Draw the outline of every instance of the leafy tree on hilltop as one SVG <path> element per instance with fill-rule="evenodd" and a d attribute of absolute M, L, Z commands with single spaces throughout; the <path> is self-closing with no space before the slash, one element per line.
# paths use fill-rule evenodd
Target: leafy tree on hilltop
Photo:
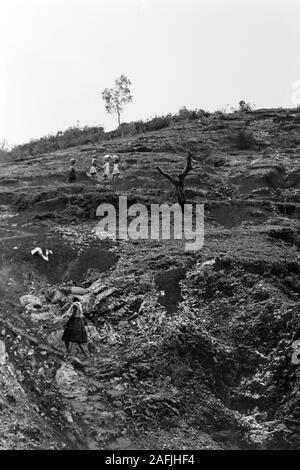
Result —
<path fill-rule="evenodd" d="M 106 88 L 102 93 L 102 97 L 105 102 L 105 106 L 106 110 L 109 114 L 117 113 L 118 119 L 118 124 L 120 127 L 120 115 L 123 111 L 124 105 L 132 101 L 132 97 L 130 89 L 131 82 L 126 76 L 122 75 L 117 79 L 115 81 L 115 86 L 110 89 Z"/>

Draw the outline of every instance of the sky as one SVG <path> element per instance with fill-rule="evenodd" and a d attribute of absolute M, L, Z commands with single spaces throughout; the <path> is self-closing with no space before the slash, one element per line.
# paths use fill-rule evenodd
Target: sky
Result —
<path fill-rule="evenodd" d="M 300 86 L 300 0 L 0 0 L 0 142 L 4 137 L 11 146 L 64 130 L 71 126 L 99 125 L 109 130 L 117 127 L 117 117 L 106 113 L 101 94 L 104 89 L 112 87 L 116 78 L 123 74 L 132 81 L 133 102 L 125 106 L 122 122 L 149 118 L 170 112 L 174 113 L 184 106 L 190 109 L 199 108 L 212 111 L 230 106 L 237 107 L 240 100 L 255 103 L 256 108 L 269 107 L 294 107 L 292 86 Z"/>

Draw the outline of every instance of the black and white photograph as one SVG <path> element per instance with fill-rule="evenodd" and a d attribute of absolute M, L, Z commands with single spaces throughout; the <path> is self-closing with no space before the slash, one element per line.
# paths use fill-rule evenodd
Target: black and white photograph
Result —
<path fill-rule="evenodd" d="M 105 466 L 135 468 L 199 466 L 203 455 L 222 455 L 224 451 L 269 451 L 300 450 L 300 59 L 300 0 L 0 0 L 0 451 L 13 451 L 96 451 Z"/>

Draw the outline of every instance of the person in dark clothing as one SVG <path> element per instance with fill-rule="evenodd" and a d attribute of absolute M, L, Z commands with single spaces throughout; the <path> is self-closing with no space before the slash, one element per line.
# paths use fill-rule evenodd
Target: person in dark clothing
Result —
<path fill-rule="evenodd" d="M 79 301 L 75 301 L 71 306 L 68 312 L 69 317 L 65 327 L 62 339 L 65 342 L 66 350 L 68 354 L 71 352 L 70 343 L 76 343 L 85 356 L 89 356 L 82 345 L 88 342 L 87 334 L 85 326 L 84 317 L 81 304 Z"/>
<path fill-rule="evenodd" d="M 67 182 L 72 182 L 76 180 L 77 178 L 74 166 L 75 164 L 75 159 L 72 158 L 70 162 L 71 166 L 70 167 L 69 174 L 67 180 Z"/>

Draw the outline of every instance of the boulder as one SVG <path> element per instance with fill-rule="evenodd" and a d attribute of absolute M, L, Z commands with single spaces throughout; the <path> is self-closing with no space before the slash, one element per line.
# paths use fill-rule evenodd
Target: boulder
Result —
<path fill-rule="evenodd" d="M 79 376 L 71 364 L 63 362 L 60 368 L 57 370 L 55 378 L 58 390 L 61 395 L 66 398 L 79 400 L 80 401 L 87 401 L 87 396 L 88 390 L 87 385 L 83 377 Z"/>
<path fill-rule="evenodd" d="M 58 330 L 53 332 L 48 336 L 47 341 L 50 345 L 58 349 L 63 349 L 64 347 L 62 340 L 64 329 L 63 330 L 62 328 Z"/>
<path fill-rule="evenodd" d="M 86 328 L 89 342 L 97 343 L 101 341 L 101 337 L 97 329 L 94 325 L 88 325 Z"/>
<path fill-rule="evenodd" d="M 105 411 L 99 411 L 97 416 L 99 420 L 106 422 L 104 421 L 112 420 L 114 417 L 115 416 L 113 412 Z"/>
<path fill-rule="evenodd" d="M 107 391 L 106 393 L 112 398 L 119 398 L 123 396 L 126 392 L 125 388 L 121 385 L 123 384 L 118 384 L 120 385 L 117 385 L 113 388 L 112 389 Z"/>
<path fill-rule="evenodd" d="M 72 286 L 71 289 L 71 294 L 78 295 L 84 295 L 88 293 L 89 291 L 90 290 L 81 287 L 77 287 L 73 286 L 75 287 Z"/>
<path fill-rule="evenodd" d="M 55 318 L 53 314 L 47 311 L 46 311 L 42 313 L 31 313 L 31 315 L 30 316 L 33 321 L 45 321 L 54 320 Z"/>
<path fill-rule="evenodd" d="M 62 287 L 60 290 L 62 293 L 66 295 L 70 294 L 77 295 L 84 295 L 88 293 L 89 291 L 88 289 L 80 287 L 74 286 L 70 286 L 72 287 Z"/>
<path fill-rule="evenodd" d="M 31 294 L 26 294 L 28 295 L 21 296 L 19 300 L 22 306 L 30 305 L 37 308 L 41 308 L 42 307 L 42 303 L 41 299 L 36 296 Z"/>
<path fill-rule="evenodd" d="M 98 280 L 91 284 L 91 286 L 89 288 L 89 292 L 95 295 L 96 295 L 100 292 L 104 290 L 106 287 L 105 283 L 101 280 Z"/>
<path fill-rule="evenodd" d="M 57 304 L 61 305 L 65 303 L 66 301 L 66 296 L 60 291 L 56 291 L 51 301 L 53 304 Z"/>
<path fill-rule="evenodd" d="M 73 409 L 73 411 L 77 414 L 84 413 L 87 411 L 87 407 L 86 403 L 79 400 L 73 399 L 75 400 L 70 400 L 70 404 Z"/>
<path fill-rule="evenodd" d="M 5 365 L 6 363 L 7 356 L 6 351 L 6 347 L 4 341 L 0 340 L 0 366 Z"/>
<path fill-rule="evenodd" d="M 63 416 L 69 424 L 72 424 L 73 422 L 73 418 L 71 412 L 68 410 L 64 410 L 62 413 Z"/>
<path fill-rule="evenodd" d="M 101 301 L 107 298 L 113 294 L 116 290 L 115 288 L 111 288 L 104 290 L 104 291 L 97 295 L 95 299 L 94 306 L 98 305 Z"/>
<path fill-rule="evenodd" d="M 24 309 L 25 313 L 29 315 L 33 314 L 37 314 L 40 313 L 41 309 L 41 307 L 36 308 L 36 307 L 31 304 L 27 304 Z"/>

